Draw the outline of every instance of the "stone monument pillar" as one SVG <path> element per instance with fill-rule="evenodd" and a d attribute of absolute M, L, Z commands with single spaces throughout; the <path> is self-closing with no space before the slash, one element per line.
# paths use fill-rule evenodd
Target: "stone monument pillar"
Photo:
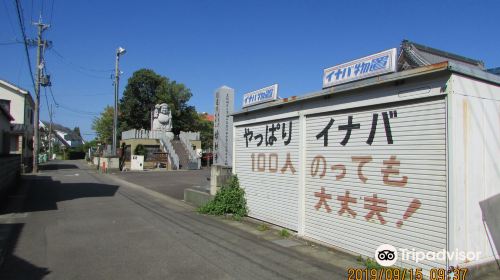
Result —
<path fill-rule="evenodd" d="M 234 89 L 226 86 L 222 86 L 215 91 L 215 107 L 213 149 L 213 164 L 211 172 L 211 194 L 215 195 L 217 188 L 221 186 L 230 176 L 232 172 L 233 133 L 233 119 L 231 115 L 234 110 Z"/>

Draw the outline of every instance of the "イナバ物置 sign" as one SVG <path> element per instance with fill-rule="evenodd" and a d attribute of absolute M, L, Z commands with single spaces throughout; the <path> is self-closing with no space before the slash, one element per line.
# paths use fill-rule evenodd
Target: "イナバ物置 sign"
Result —
<path fill-rule="evenodd" d="M 323 88 L 325 88 L 366 78 L 383 74 L 395 72 L 396 70 L 396 61 L 397 49 L 394 48 L 368 56 L 349 62 L 328 68 L 324 69 L 323 80 Z"/>
<path fill-rule="evenodd" d="M 278 84 L 275 84 L 270 86 L 254 91 L 244 94 L 243 101 L 243 106 L 241 107 L 245 107 L 254 105 L 266 102 L 277 100 Z"/>

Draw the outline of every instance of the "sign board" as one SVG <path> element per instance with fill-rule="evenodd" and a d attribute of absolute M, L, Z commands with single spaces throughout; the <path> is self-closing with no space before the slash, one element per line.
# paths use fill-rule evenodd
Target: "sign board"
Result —
<path fill-rule="evenodd" d="M 396 61 L 397 49 L 393 48 L 388 50 L 339 65 L 324 69 L 323 80 L 323 88 L 325 88 L 337 85 L 354 81 L 388 73 L 396 72 Z"/>
<path fill-rule="evenodd" d="M 275 84 L 255 91 L 244 94 L 243 99 L 243 106 L 241 107 L 245 107 L 267 102 L 273 101 L 277 99 L 278 85 L 279 84 Z"/>
<path fill-rule="evenodd" d="M 214 147 L 213 152 L 214 156 L 213 161 L 213 165 L 226 166 L 232 166 L 233 124 L 232 114 L 234 110 L 234 89 L 226 86 L 222 86 L 215 91 L 215 105 L 214 128 L 214 138 L 213 143 Z"/>

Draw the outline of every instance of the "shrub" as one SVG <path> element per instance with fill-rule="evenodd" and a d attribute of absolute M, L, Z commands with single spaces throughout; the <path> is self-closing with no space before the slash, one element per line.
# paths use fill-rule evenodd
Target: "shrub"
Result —
<path fill-rule="evenodd" d="M 134 151 L 134 155 L 140 155 L 145 156 L 147 153 L 146 149 L 142 144 L 138 144 L 135 149 Z"/>
<path fill-rule="evenodd" d="M 239 182 L 237 176 L 232 176 L 229 181 L 229 182 L 222 186 L 217 192 L 214 199 L 198 209 L 199 213 L 214 215 L 219 215 L 232 214 L 234 218 L 238 220 L 247 214 L 246 200 L 244 196 L 244 190 L 239 186 Z"/>

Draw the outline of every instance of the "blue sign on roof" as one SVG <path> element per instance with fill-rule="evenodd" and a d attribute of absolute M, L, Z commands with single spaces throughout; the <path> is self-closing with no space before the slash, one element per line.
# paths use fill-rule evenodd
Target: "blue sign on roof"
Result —
<path fill-rule="evenodd" d="M 243 106 L 241 107 L 245 107 L 262 103 L 272 101 L 277 99 L 278 84 L 274 84 L 274 85 L 267 87 L 251 92 L 244 94 L 243 99 Z"/>
<path fill-rule="evenodd" d="M 323 83 L 323 88 L 329 87 L 366 78 L 378 75 L 394 72 L 396 71 L 396 59 L 397 49 L 393 48 L 382 52 L 346 63 L 325 69 L 324 68 Z"/>

